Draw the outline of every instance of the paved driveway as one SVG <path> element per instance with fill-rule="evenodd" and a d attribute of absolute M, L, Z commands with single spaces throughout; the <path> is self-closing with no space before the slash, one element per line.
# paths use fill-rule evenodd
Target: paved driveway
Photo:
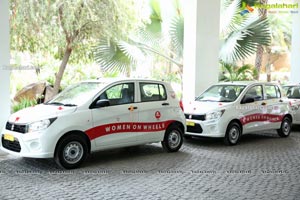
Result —
<path fill-rule="evenodd" d="M 60 170 L 51 159 L 32 159 L 16 158 L 11 156 L 5 157 L 0 157 L 0 199 L 122 199 L 223 199 L 300 199 L 300 127 L 294 127 L 293 132 L 289 138 L 279 138 L 275 132 L 269 132 L 244 136 L 239 145 L 231 147 L 225 146 L 220 140 L 203 139 L 189 140 L 185 142 L 180 152 L 176 153 L 165 153 L 159 144 L 141 146 L 100 152 L 92 155 L 81 168 L 71 171 Z"/>

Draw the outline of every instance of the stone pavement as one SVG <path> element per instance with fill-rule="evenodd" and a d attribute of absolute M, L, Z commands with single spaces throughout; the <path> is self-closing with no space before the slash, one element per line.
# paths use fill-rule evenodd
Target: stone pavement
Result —
<path fill-rule="evenodd" d="M 182 150 L 176 153 L 165 153 L 162 149 L 160 144 L 156 144 L 98 152 L 91 155 L 80 169 L 69 171 L 59 169 L 51 159 L 29 159 L 6 156 L 0 156 L 0 199 L 88 199 L 171 199 L 215 199 L 283 199 L 292 200 L 300 199 L 300 127 L 294 127 L 291 135 L 287 138 L 279 138 L 276 133 L 272 131 L 243 136 L 239 145 L 231 147 L 225 146 L 220 140 L 204 139 L 185 140 Z"/>

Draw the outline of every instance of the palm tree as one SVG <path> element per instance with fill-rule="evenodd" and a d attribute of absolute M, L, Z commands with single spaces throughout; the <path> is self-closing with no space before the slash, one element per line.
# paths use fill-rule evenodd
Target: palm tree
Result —
<path fill-rule="evenodd" d="M 232 64 L 221 62 L 222 68 L 222 72 L 219 77 L 219 80 L 222 81 L 238 81 L 249 80 L 253 80 L 256 78 L 257 74 L 257 70 L 251 65 L 247 64 L 240 67 Z"/>
<path fill-rule="evenodd" d="M 227 63 L 234 63 L 238 61 L 242 60 L 252 55 L 256 52 L 258 45 L 269 45 L 271 40 L 268 19 L 259 17 L 254 13 L 249 13 L 246 15 L 241 15 L 242 7 L 241 9 L 242 2 L 241 0 L 224 0 L 221 11 L 221 16 L 223 16 L 221 24 L 221 35 L 222 43 L 220 51 L 220 61 Z M 253 1 L 243 1 L 247 4 L 256 2 L 252 0 Z"/>
<path fill-rule="evenodd" d="M 103 71 L 117 71 L 122 72 L 129 76 L 132 69 L 138 61 L 143 60 L 148 55 L 153 53 L 165 59 L 174 64 L 178 67 L 180 73 L 182 73 L 183 61 L 182 62 L 183 48 L 184 19 L 182 15 L 178 0 L 177 0 L 174 8 L 177 12 L 177 15 L 173 16 L 168 25 L 169 31 L 165 35 L 162 29 L 163 23 L 160 2 L 156 0 L 151 0 L 150 5 L 152 12 L 150 16 L 150 23 L 145 25 L 145 27 L 138 30 L 134 37 L 129 37 L 121 41 L 115 41 L 110 39 L 106 40 L 101 40 L 95 50 L 95 59 L 100 65 Z"/>
<path fill-rule="evenodd" d="M 167 36 L 171 38 L 170 45 L 166 46 L 161 45 L 166 39 L 162 33 L 162 16 L 157 0 L 152 0 L 151 9 L 152 7 L 151 23 L 147 25 L 145 29 L 141 29 L 135 38 L 127 38 L 127 42 L 123 41 L 119 42 L 108 40 L 101 41 L 95 52 L 95 58 L 101 66 L 104 71 L 114 71 L 116 70 L 125 72 L 129 75 L 132 66 L 139 60 L 150 53 L 154 53 L 168 60 L 177 66 L 178 66 L 179 72 L 182 73 L 183 63 L 182 59 L 183 45 L 184 19 L 179 7 L 176 8 L 177 14 L 171 21 L 170 29 Z M 223 20 L 221 24 L 221 34 L 222 44 L 219 57 L 222 62 L 227 63 L 235 63 L 240 60 L 242 60 L 255 53 L 258 45 L 268 45 L 271 41 L 268 20 L 260 18 L 253 13 L 242 16 L 241 14 L 241 0 L 223 0 L 222 12 Z M 253 3 L 255 0 L 248 0 Z"/>
<path fill-rule="evenodd" d="M 258 72 L 260 72 L 261 68 L 262 62 L 263 57 L 264 49 L 263 45 L 266 45 L 264 44 L 259 44 L 257 47 L 255 63 L 255 66 Z M 267 19 L 267 10 L 265 9 L 260 8 L 259 11 L 259 15 L 261 20 Z M 268 0 L 259 0 L 260 4 L 267 4 Z M 257 78 L 259 79 L 259 74 Z"/>
<path fill-rule="evenodd" d="M 269 15 L 268 17 L 270 26 L 271 36 L 271 44 L 270 46 L 266 48 L 267 58 L 266 66 L 265 66 L 267 74 L 267 81 L 271 81 L 271 65 L 279 59 L 281 55 L 291 49 L 291 35 L 292 31 L 291 28 L 292 20 L 292 16 L 290 15 Z"/>

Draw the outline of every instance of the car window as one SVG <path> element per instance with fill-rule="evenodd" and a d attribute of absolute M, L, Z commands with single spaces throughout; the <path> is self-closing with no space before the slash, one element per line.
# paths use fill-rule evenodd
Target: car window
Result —
<path fill-rule="evenodd" d="M 155 101 L 165 100 L 167 99 L 167 95 L 165 87 L 161 84 L 151 83 L 140 83 L 141 99 L 142 102 Z"/>
<path fill-rule="evenodd" d="M 281 96 L 280 91 L 278 87 L 274 85 L 265 85 L 266 98 L 269 99 L 280 98 Z"/>
<path fill-rule="evenodd" d="M 254 101 L 259 101 L 263 99 L 263 90 L 261 85 L 256 85 L 258 86 L 254 86 L 249 89 L 245 95 L 245 97 L 255 98 L 254 99 Z"/>
<path fill-rule="evenodd" d="M 78 84 L 70 86 L 60 93 L 53 99 L 46 104 L 66 105 L 70 105 L 68 106 L 75 105 L 80 105 L 84 103 L 88 100 L 87 96 L 88 97 L 96 95 L 99 90 L 105 86 L 105 83 L 97 82 L 83 82 Z"/>
<path fill-rule="evenodd" d="M 237 98 L 241 93 L 245 87 L 244 85 L 215 85 L 206 90 L 206 91 L 196 98 L 196 101 L 207 101 L 226 102 L 232 102 L 236 100 Z"/>
<path fill-rule="evenodd" d="M 288 98 L 295 99 L 300 99 L 300 86 L 292 86 L 290 87 L 284 87 L 285 91 L 286 89 L 286 94 Z"/>
<path fill-rule="evenodd" d="M 102 100 L 105 99 L 109 100 L 109 105 L 111 106 L 123 104 L 132 103 L 134 102 L 134 83 L 122 83 L 124 84 L 119 84 L 111 87 L 105 91 L 99 96 L 98 100 Z"/>

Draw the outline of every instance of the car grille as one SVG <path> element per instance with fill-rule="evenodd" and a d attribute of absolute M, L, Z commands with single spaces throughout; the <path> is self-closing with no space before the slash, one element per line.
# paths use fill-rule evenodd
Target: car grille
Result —
<path fill-rule="evenodd" d="M 203 121 L 205 120 L 205 115 L 197 115 L 189 114 L 185 114 L 185 118 L 187 119 L 191 119 Z"/>
<path fill-rule="evenodd" d="M 187 132 L 198 133 L 202 133 L 203 131 L 202 127 L 198 124 L 195 124 L 195 126 L 187 126 Z"/>
<path fill-rule="evenodd" d="M 27 133 L 28 131 L 28 126 L 26 125 L 15 124 L 8 122 L 6 124 L 6 129 L 9 130 L 21 133 Z"/>
<path fill-rule="evenodd" d="M 21 147 L 19 141 L 15 138 L 16 139 L 12 142 L 7 140 L 4 140 L 4 136 L 2 136 L 2 146 L 7 149 L 15 152 L 19 152 L 21 151 Z"/>

